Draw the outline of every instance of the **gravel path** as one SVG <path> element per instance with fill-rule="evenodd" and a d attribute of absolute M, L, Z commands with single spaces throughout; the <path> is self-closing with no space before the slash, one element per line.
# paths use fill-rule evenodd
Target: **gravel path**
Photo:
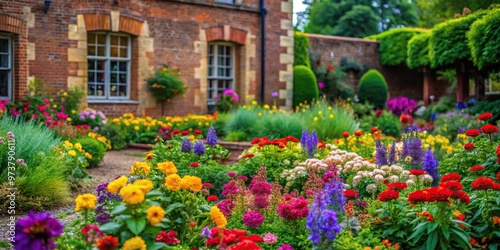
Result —
<path fill-rule="evenodd" d="M 95 193 L 95 188 L 100 184 L 114 180 L 117 176 L 124 175 L 128 175 L 131 166 L 137 161 L 143 161 L 143 155 L 148 151 L 141 149 L 123 149 L 125 150 L 111 151 L 106 152 L 103 162 L 99 164 L 97 168 L 89 169 L 87 170 L 92 178 L 91 184 L 88 189 L 73 193 L 72 201 L 79 194 L 84 192 Z M 80 215 L 74 211 L 74 203 L 70 203 L 65 206 L 55 209 L 48 210 L 49 212 L 57 218 L 64 226 L 68 225 Z M 0 217 L 0 240 L 6 238 L 5 234 L 9 228 L 7 225 L 9 221 L 8 217 Z M 25 213 L 16 215 L 16 219 L 23 217 L 27 214 Z"/>

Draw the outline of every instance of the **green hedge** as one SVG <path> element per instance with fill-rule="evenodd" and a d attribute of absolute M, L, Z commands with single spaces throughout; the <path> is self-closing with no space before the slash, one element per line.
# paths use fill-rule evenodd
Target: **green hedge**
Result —
<path fill-rule="evenodd" d="M 486 66 L 500 63 L 500 9 L 492 9 L 488 14 L 477 20 L 471 25 L 470 29 L 467 33 L 467 41 L 474 64 L 480 69 Z"/>
<path fill-rule="evenodd" d="M 305 34 L 299 32 L 295 32 L 294 37 L 294 66 L 302 65 L 306 66 L 310 68 L 311 67 L 309 57 L 309 41 L 308 37 L 304 35 Z"/>
<path fill-rule="evenodd" d="M 306 101 L 309 103 L 314 100 L 317 100 L 319 95 L 319 91 L 316 77 L 310 68 L 306 66 L 300 65 L 294 67 L 293 72 L 293 108 L 297 107 L 301 103 Z"/>
<path fill-rule="evenodd" d="M 447 21 L 439 24 L 434 27 L 432 31 L 432 35 L 430 38 L 430 45 L 429 56 L 431 67 L 436 68 L 436 67 L 449 66 L 458 61 L 468 60 L 471 56 L 470 50 L 468 46 L 466 34 L 472 23 L 485 15 L 486 11 L 480 11 L 464 17 Z"/>
<path fill-rule="evenodd" d="M 413 36 L 426 32 L 426 30 L 414 28 L 396 28 L 378 34 L 366 37 L 366 39 L 372 39 L 376 40 L 380 42 L 378 49 L 380 56 L 380 60 L 381 64 L 389 66 L 394 65 L 398 65 L 406 63 L 407 52 L 407 48 L 408 42 Z"/>
<path fill-rule="evenodd" d="M 428 66 L 430 62 L 429 59 L 429 40 L 433 32 L 428 31 L 414 36 L 408 41 L 406 63 L 408 67 L 412 69 L 420 67 Z"/>
<path fill-rule="evenodd" d="M 376 109 L 383 109 L 387 100 L 388 91 L 388 87 L 384 77 L 380 72 L 374 69 L 371 69 L 364 74 L 361 78 L 359 82 L 358 93 L 359 102 L 363 104 L 366 100 L 371 104 L 373 104 Z"/>

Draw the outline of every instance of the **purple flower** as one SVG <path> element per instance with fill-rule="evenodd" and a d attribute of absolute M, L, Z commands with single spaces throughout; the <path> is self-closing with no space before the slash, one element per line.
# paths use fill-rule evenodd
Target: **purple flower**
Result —
<path fill-rule="evenodd" d="M 271 194 L 271 191 L 273 187 L 273 185 L 265 181 L 257 181 L 259 182 L 252 183 L 249 187 L 251 191 L 254 195 L 267 195 Z"/>
<path fill-rule="evenodd" d="M 263 222 L 265 218 L 264 217 L 260 212 L 256 211 L 249 211 L 243 215 L 242 219 L 245 226 L 253 228 L 258 228 Z"/>
<path fill-rule="evenodd" d="M 237 178 L 241 180 L 246 181 L 248 180 L 248 177 L 243 175 L 239 175 Z"/>
<path fill-rule="evenodd" d="M 226 197 L 237 194 L 239 191 L 236 180 L 235 181 L 234 179 L 223 185 L 223 189 L 222 194 L 223 195 Z"/>
<path fill-rule="evenodd" d="M 409 98 L 402 96 L 398 96 L 400 97 L 395 97 L 388 100 L 387 99 L 386 105 L 387 107 L 394 115 L 399 116 L 402 114 L 409 114 L 413 112 L 413 111 L 417 109 L 418 105 L 417 101 L 413 99 L 409 99 Z"/>
<path fill-rule="evenodd" d="M 202 230 L 200 234 L 201 237 L 204 238 L 210 238 L 211 234 L 210 228 L 207 226 L 205 226 Z"/>
<path fill-rule="evenodd" d="M 203 141 L 200 140 L 195 142 L 193 147 L 193 151 L 196 155 L 200 156 L 204 154 L 205 154 L 206 150 L 205 146 L 203 142 Z"/>
<path fill-rule="evenodd" d="M 437 182 L 439 179 L 438 166 L 438 162 L 435 158 L 430 148 L 430 146 L 425 154 L 425 156 L 423 162 L 423 170 L 425 170 L 433 179 L 433 184 L 437 184 Z"/>
<path fill-rule="evenodd" d="M 229 217 L 231 216 L 232 210 L 235 206 L 234 202 L 228 199 L 226 199 L 221 201 L 216 205 L 224 215 L 224 216 Z"/>
<path fill-rule="evenodd" d="M 389 155 L 388 164 L 395 164 L 396 162 L 396 153 L 395 149 L 396 147 L 396 143 L 394 140 L 393 143 L 392 143 Z"/>
<path fill-rule="evenodd" d="M 280 250 L 294 250 L 293 247 L 287 244 L 283 244 L 277 249 Z"/>
<path fill-rule="evenodd" d="M 229 88 L 228 88 L 224 91 L 224 95 L 227 96 L 232 96 L 232 100 L 236 102 L 240 101 L 239 100 L 239 98 L 238 94 L 231 89 Z"/>
<path fill-rule="evenodd" d="M 81 121 L 85 120 L 85 118 L 82 114 L 81 116 L 80 114 L 79 119 Z"/>
<path fill-rule="evenodd" d="M 216 146 L 217 144 L 217 135 L 215 129 L 212 127 L 211 126 L 207 133 L 207 136 L 206 143 L 211 146 Z"/>
<path fill-rule="evenodd" d="M 226 173 L 227 176 L 231 178 L 235 177 L 237 174 L 236 172 L 230 171 Z"/>
<path fill-rule="evenodd" d="M 274 92 L 273 93 L 272 91 L 271 96 L 274 98 L 278 97 L 278 92 L 276 91 Z"/>
<path fill-rule="evenodd" d="M 410 136 L 406 138 L 403 142 L 403 150 L 401 154 L 401 159 L 405 159 L 409 155 L 412 159 L 411 164 L 413 165 L 417 165 L 421 163 L 423 158 L 424 154 L 423 150 L 421 149 L 422 143 L 421 139 L 415 135 L 411 134 L 412 132 L 413 134 L 413 129 L 411 129 Z"/>
<path fill-rule="evenodd" d="M 37 214 L 33 211 L 29 211 L 28 215 L 17 222 L 15 228 L 15 239 L 14 246 L 16 250 L 34 249 L 41 250 L 53 249 L 57 246 L 54 242 L 54 238 L 60 236 L 63 231 L 63 227 L 61 223 L 52 217 L 49 212 L 44 211 Z"/>
<path fill-rule="evenodd" d="M 314 155 L 314 150 L 317 148 L 318 138 L 315 130 L 314 129 L 310 135 L 307 130 L 303 130 L 300 142 L 303 148 L 307 153 L 310 158 L 312 158 Z"/>
<path fill-rule="evenodd" d="M 318 82 L 318 87 L 319 89 L 323 89 L 325 85 L 323 82 Z"/>
<path fill-rule="evenodd" d="M 187 138 L 185 139 L 181 142 L 181 151 L 184 152 L 190 152 L 192 149 L 191 141 Z"/>
<path fill-rule="evenodd" d="M 386 165 L 388 164 L 387 160 L 387 156 L 386 147 L 379 141 L 381 140 L 377 140 L 376 143 L 376 164 L 378 164 L 380 166 Z"/>
<path fill-rule="evenodd" d="M 109 222 L 111 217 L 107 212 L 103 212 L 99 213 L 95 218 L 96 223 L 105 224 Z"/>

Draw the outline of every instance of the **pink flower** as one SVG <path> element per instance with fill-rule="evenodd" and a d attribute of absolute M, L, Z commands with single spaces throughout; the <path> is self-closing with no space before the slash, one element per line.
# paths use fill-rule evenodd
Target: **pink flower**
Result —
<path fill-rule="evenodd" d="M 323 89 L 325 85 L 324 84 L 323 82 L 318 82 L 318 85 L 319 89 Z"/>
<path fill-rule="evenodd" d="M 242 219 L 245 226 L 253 228 L 258 228 L 263 222 L 265 218 L 264 217 L 259 211 L 249 211 L 243 215 Z"/>
<path fill-rule="evenodd" d="M 267 244 L 272 244 L 276 243 L 278 238 L 277 237 L 277 236 L 271 233 L 266 233 L 264 236 L 264 243 Z"/>
<path fill-rule="evenodd" d="M 292 198 L 284 203 L 280 203 L 277 208 L 278 214 L 281 217 L 286 220 L 296 220 L 301 219 L 307 217 L 308 213 L 308 202 L 304 197 L 300 196 L 297 198 Z"/>
<path fill-rule="evenodd" d="M 45 112 L 46 108 L 46 106 L 41 106 L 43 105 L 37 107 L 37 109 L 41 112 Z"/>

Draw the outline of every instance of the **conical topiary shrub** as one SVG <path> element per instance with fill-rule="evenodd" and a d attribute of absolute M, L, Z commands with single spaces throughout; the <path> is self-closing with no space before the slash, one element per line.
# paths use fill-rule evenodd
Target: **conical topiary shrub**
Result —
<path fill-rule="evenodd" d="M 386 82 L 382 74 L 378 70 L 371 69 L 364 74 L 361 78 L 359 83 L 358 92 L 357 91 L 359 101 L 363 104 L 366 100 L 371 104 L 373 104 L 376 109 L 383 109 L 387 100 L 388 87 Z"/>
<path fill-rule="evenodd" d="M 319 91 L 316 80 L 316 77 L 310 68 L 306 66 L 300 65 L 294 67 L 293 76 L 294 77 L 293 82 L 293 107 L 297 106 L 301 103 L 305 101 L 311 102 L 314 99 L 318 99 Z"/>

